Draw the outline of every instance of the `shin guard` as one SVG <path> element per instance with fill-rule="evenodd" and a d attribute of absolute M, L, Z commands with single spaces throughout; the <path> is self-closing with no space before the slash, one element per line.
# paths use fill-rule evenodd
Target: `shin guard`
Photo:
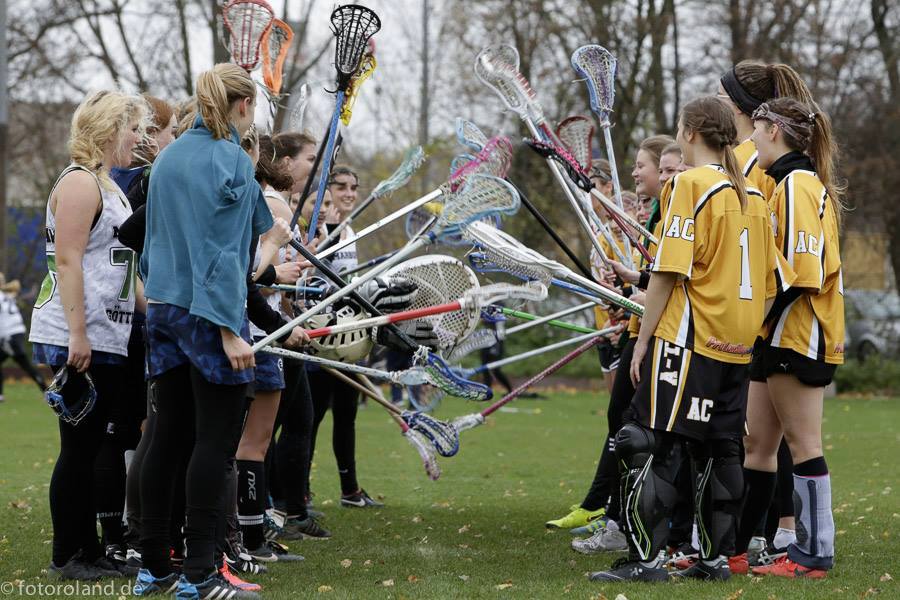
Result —
<path fill-rule="evenodd" d="M 743 492 L 743 470 L 741 464 L 739 443 L 735 440 L 713 440 L 705 442 L 691 442 L 688 447 L 691 454 L 696 485 L 695 492 L 695 507 L 700 547 L 700 558 L 710 560 L 722 556 L 730 556 L 734 554 L 737 519 L 741 509 L 741 500 Z"/>

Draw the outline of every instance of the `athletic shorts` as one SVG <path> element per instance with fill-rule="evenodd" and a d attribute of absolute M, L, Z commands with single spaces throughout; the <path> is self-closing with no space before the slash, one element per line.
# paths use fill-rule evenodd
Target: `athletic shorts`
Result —
<path fill-rule="evenodd" d="M 758 336 L 755 340 L 752 353 L 752 357 L 749 369 L 749 380 L 756 382 L 765 383 L 767 378 L 763 363 L 763 352 L 768 344 L 763 338 Z"/>
<path fill-rule="evenodd" d="M 603 373 L 609 373 L 617 369 L 619 365 L 621 354 L 621 349 L 616 345 L 615 347 L 609 340 L 604 340 L 598 345 L 598 349 L 600 360 L 601 369 Z"/>
<path fill-rule="evenodd" d="M 149 303 L 146 324 L 146 334 L 148 346 L 147 360 L 149 377 L 154 378 L 175 367 L 189 363 L 199 370 L 205 379 L 214 384 L 237 385 L 249 383 L 254 377 L 254 369 L 233 370 L 223 348 L 220 327 L 203 318 L 191 315 L 187 309 L 169 304 Z M 250 344 L 249 323 L 245 316 L 241 329 L 241 337 Z"/>
<path fill-rule="evenodd" d="M 254 370 L 255 379 L 248 388 L 247 396 L 252 398 L 257 390 L 263 392 L 268 391 L 282 390 L 285 388 L 284 369 L 284 365 L 282 357 L 277 355 L 265 352 L 258 352 L 255 357 L 256 366 Z"/>
<path fill-rule="evenodd" d="M 744 364 L 725 363 L 696 353 L 661 339 L 654 337 L 641 366 L 641 378 L 631 404 L 631 419 L 652 429 L 672 432 L 700 441 L 710 439 L 731 439 L 743 435 L 748 391 L 748 367 Z"/>
<path fill-rule="evenodd" d="M 56 370 L 66 363 L 68 358 L 68 347 L 42 343 L 33 343 L 32 348 L 33 358 L 33 362 L 47 365 Z M 91 364 L 102 365 L 118 365 L 123 364 L 127 361 L 125 356 L 102 351 L 91 350 Z"/>
<path fill-rule="evenodd" d="M 813 387 L 825 387 L 830 384 L 838 365 L 830 364 L 801 355 L 794 350 L 770 346 L 766 344 L 762 352 L 762 372 L 766 378 L 774 374 L 787 374 L 795 376 L 801 383 Z"/>

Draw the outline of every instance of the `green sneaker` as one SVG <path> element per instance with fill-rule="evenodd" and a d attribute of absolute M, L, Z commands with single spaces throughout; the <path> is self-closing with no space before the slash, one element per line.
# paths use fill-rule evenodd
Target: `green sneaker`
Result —
<path fill-rule="evenodd" d="M 585 526 L 594 521 L 601 519 L 605 516 L 605 509 L 603 508 L 594 511 L 590 511 L 582 508 L 577 504 L 570 507 L 570 513 L 565 516 L 558 519 L 546 522 L 545 526 L 549 529 L 572 529 Z"/>
<path fill-rule="evenodd" d="M 583 526 L 571 529 L 570 534 L 574 536 L 592 536 L 599 530 L 607 527 L 609 520 L 604 516 L 597 518 Z"/>

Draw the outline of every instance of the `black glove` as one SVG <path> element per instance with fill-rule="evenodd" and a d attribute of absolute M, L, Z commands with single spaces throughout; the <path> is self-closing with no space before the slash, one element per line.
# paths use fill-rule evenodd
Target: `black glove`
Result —
<path fill-rule="evenodd" d="M 416 343 L 421 346 L 426 346 L 432 349 L 436 349 L 439 345 L 439 341 L 430 322 L 423 320 L 410 320 L 396 323 L 395 326 L 401 331 L 411 338 Z M 377 328 L 374 336 L 377 343 L 402 352 L 406 352 L 410 350 L 404 341 L 394 331 L 391 327 L 385 326 Z"/>
<path fill-rule="evenodd" d="M 358 293 L 368 300 L 375 308 L 384 313 L 398 312 L 407 308 L 411 305 L 416 296 L 418 285 L 406 277 L 398 276 L 388 278 L 376 277 L 368 281 L 359 288 Z"/>

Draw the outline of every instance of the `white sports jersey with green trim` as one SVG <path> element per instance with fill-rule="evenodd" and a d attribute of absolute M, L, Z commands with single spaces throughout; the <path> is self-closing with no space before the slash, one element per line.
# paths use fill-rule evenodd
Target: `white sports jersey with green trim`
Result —
<path fill-rule="evenodd" d="M 118 241 L 118 228 L 132 213 L 129 203 L 119 188 L 107 190 L 97 180 L 102 202 L 101 214 L 91 229 L 82 262 L 84 289 L 85 319 L 87 334 L 92 350 L 126 355 L 135 303 L 135 253 Z M 69 332 L 60 297 L 56 264 L 55 242 L 56 228 L 48 197 L 46 213 L 46 250 L 48 270 L 35 303 L 29 341 L 68 347 Z M 76 169 L 88 171 L 77 165 L 71 165 L 63 171 L 53 189 L 64 175 Z"/>
<path fill-rule="evenodd" d="M 5 339 L 17 334 L 25 333 L 26 329 L 22 316 L 19 310 L 14 296 L 0 291 L 0 339 Z"/>

